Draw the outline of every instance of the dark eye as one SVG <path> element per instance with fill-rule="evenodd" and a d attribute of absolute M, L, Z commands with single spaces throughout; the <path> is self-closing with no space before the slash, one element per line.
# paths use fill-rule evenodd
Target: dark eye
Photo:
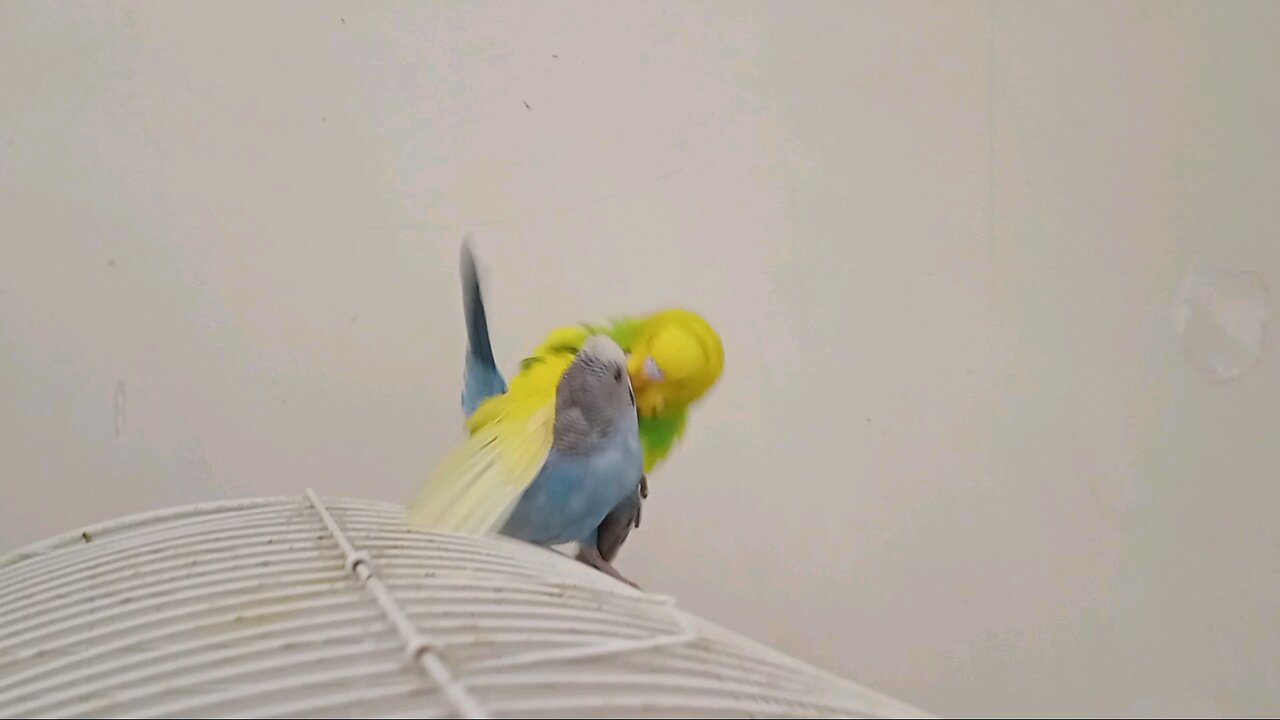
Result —
<path fill-rule="evenodd" d="M 614 378 L 616 382 L 621 382 L 622 378 L 622 372 L 620 368 L 615 368 L 614 373 Z"/>

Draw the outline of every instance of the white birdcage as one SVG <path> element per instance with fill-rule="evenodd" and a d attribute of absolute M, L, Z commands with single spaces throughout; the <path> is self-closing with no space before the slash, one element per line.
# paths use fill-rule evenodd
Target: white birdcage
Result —
<path fill-rule="evenodd" d="M 28 547 L 0 560 L 0 717 L 576 717 L 925 716 L 917 710 L 823 672 L 678 610 L 668 598 L 636 591 L 562 555 L 511 540 L 408 532 L 398 505 L 347 499 L 321 500 L 309 490 L 306 496 L 241 500 L 189 506 L 123 518 Z"/>

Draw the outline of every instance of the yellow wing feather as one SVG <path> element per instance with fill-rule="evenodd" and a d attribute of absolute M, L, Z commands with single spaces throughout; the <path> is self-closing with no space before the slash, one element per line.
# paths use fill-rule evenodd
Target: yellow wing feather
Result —
<path fill-rule="evenodd" d="M 562 327 L 552 330 L 534 350 L 533 357 L 555 356 L 579 350 L 591 334 L 591 330 L 583 324 L 576 324 Z"/>
<path fill-rule="evenodd" d="M 410 527 L 417 530 L 439 530 L 470 534 L 484 534 L 498 530 L 513 511 L 523 492 L 533 482 L 551 449 L 554 426 L 555 391 L 561 377 L 573 360 L 573 353 L 548 352 L 527 360 L 523 369 L 511 382 L 507 393 L 490 398 L 480 405 L 466 423 L 471 434 L 461 446 L 446 456 L 431 478 L 409 506 L 408 519 Z"/>

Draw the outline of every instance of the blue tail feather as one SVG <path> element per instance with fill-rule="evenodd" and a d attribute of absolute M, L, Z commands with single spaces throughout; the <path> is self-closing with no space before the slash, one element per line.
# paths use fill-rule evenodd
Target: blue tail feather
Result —
<path fill-rule="evenodd" d="M 462 403 L 465 416 L 469 417 L 484 400 L 507 391 L 506 382 L 496 365 L 488 330 L 486 317 L 474 259 L 468 242 L 463 242 L 461 268 L 465 318 L 468 341 L 468 350 L 465 364 Z"/>

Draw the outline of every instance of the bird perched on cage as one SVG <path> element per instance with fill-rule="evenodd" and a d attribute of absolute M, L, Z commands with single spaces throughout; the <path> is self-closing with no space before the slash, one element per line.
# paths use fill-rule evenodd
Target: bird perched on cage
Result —
<path fill-rule="evenodd" d="M 409 507 L 410 527 L 481 535 L 493 531 L 544 546 L 576 542 L 585 547 L 596 543 L 597 526 L 625 497 L 637 493 L 643 470 L 643 452 L 639 438 L 635 398 L 626 369 L 626 358 L 618 344 L 606 335 L 592 335 L 577 352 L 548 353 L 524 368 L 506 392 L 488 397 L 468 418 L 469 438 L 446 459 Z M 586 558 L 593 566 L 621 580 L 630 582 L 599 556 Z"/>
<path fill-rule="evenodd" d="M 692 311 L 674 308 L 639 317 L 617 317 L 609 325 L 579 324 L 555 328 L 522 364 L 522 373 L 547 359 L 577 352 L 592 335 L 607 334 L 628 354 L 627 367 L 636 398 L 639 433 L 644 452 L 644 475 L 636 492 L 628 495 L 601 521 L 594 538 L 580 544 L 578 559 L 594 566 L 613 561 L 633 527 L 639 527 L 641 507 L 648 493 L 647 475 L 665 459 L 685 432 L 690 407 L 713 387 L 723 370 L 724 353 L 720 338 L 708 322 Z M 495 362 L 474 258 L 468 242 L 463 241 L 461 266 L 468 345 L 462 397 L 463 412 L 469 417 L 489 398 L 507 392 L 507 385 Z"/>

